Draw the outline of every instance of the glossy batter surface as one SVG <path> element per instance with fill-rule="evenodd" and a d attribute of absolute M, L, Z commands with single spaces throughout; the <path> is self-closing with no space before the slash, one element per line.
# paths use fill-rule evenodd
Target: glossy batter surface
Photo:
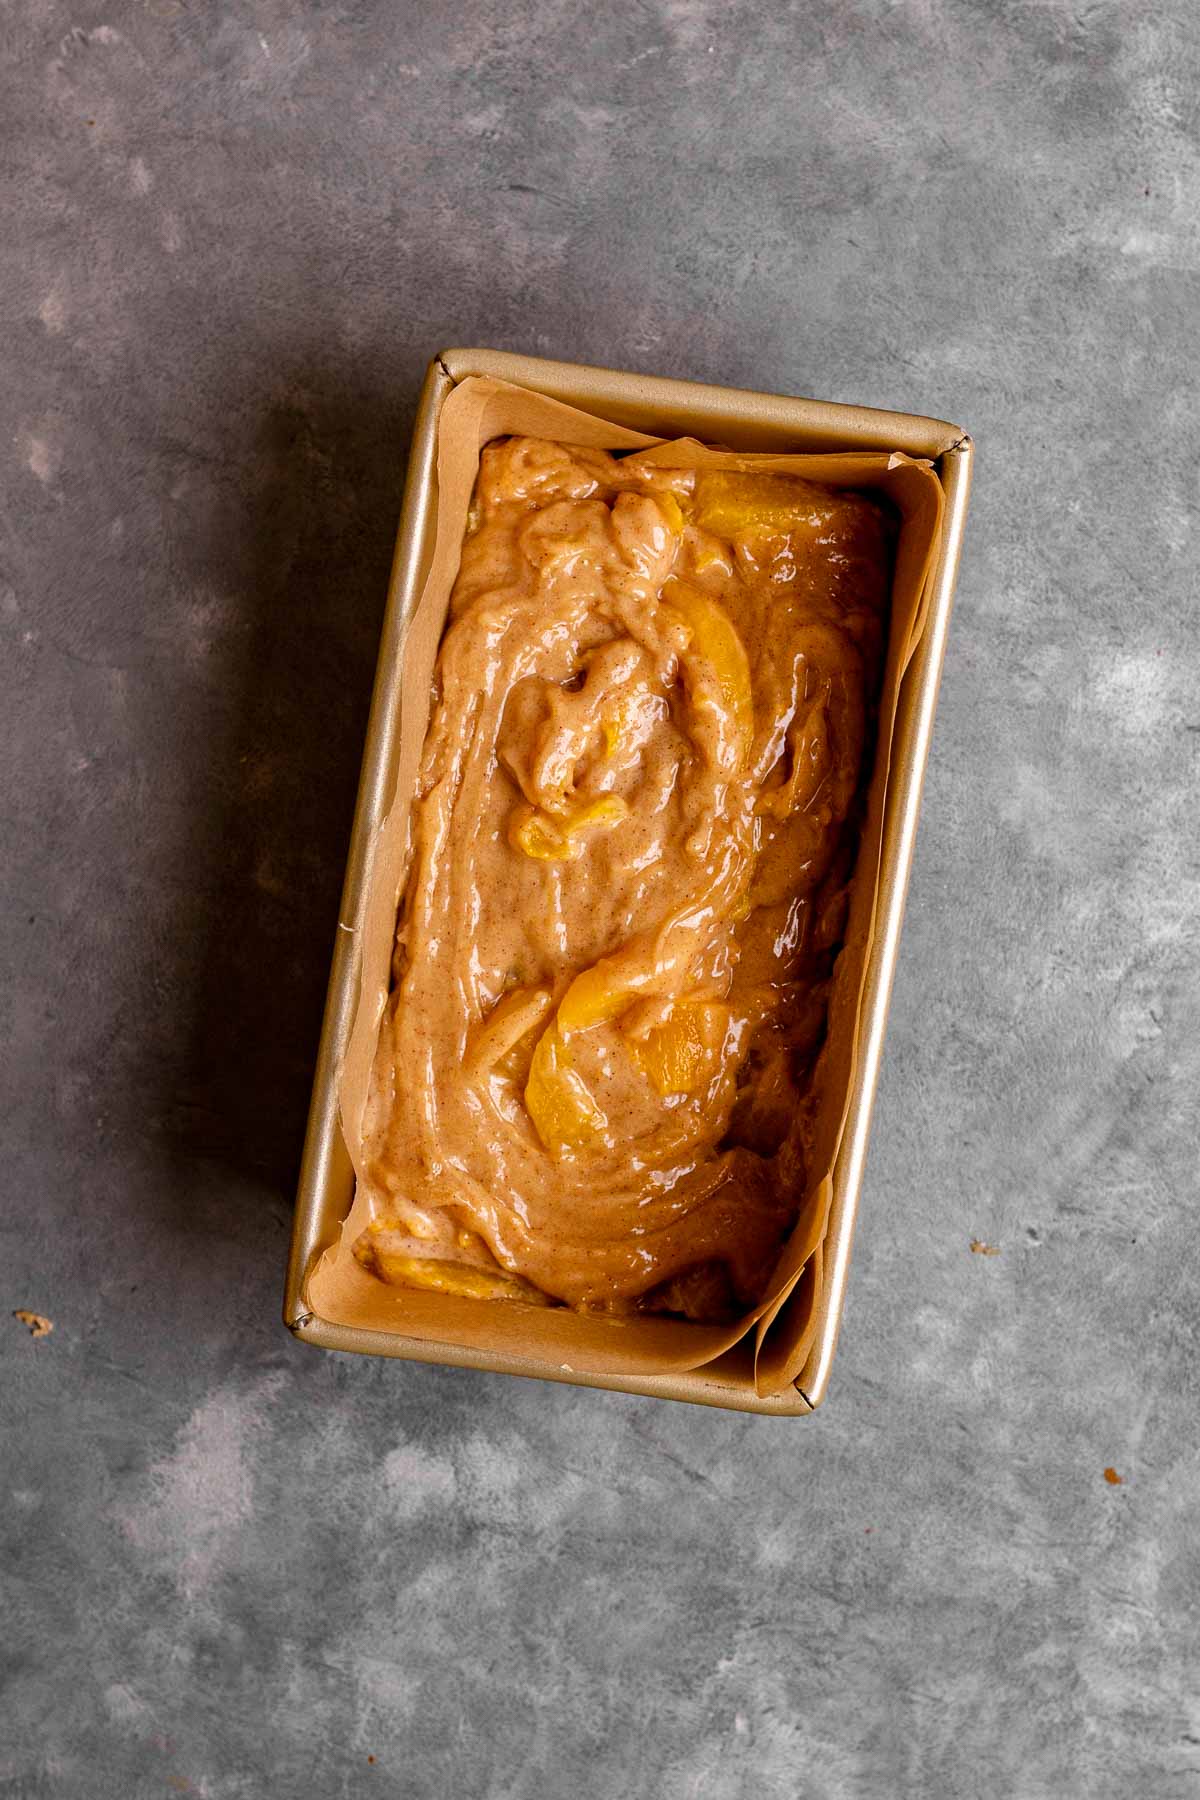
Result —
<path fill-rule="evenodd" d="M 823 1036 L 829 975 L 842 936 L 885 627 L 893 532 L 887 511 L 866 497 L 777 475 L 676 470 L 533 439 L 508 439 L 486 447 L 436 675 L 434 701 L 414 810 L 391 997 L 383 1024 L 367 1121 L 370 1179 L 384 1206 L 355 1249 L 365 1267 L 398 1284 L 620 1312 L 653 1307 L 715 1321 L 758 1300 L 804 1189 L 813 1064 Z"/>

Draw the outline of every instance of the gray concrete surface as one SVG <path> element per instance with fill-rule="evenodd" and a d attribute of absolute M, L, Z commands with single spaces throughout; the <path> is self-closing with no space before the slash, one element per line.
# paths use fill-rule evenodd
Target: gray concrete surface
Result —
<path fill-rule="evenodd" d="M 673 1800 L 1163 1800 L 1200 1789 L 1196 1171 L 1198 1042 L 1196 325 L 1200 303 L 1200 25 L 1194 5 L 1016 0 L 415 4 L 344 0 L 11 0 L 0 15 L 3 222 L 0 378 L 4 1179 L 0 1279 L 0 1797 L 87 1797 Z M 277 1322 L 289 1210 L 412 405 L 427 355 L 456 340 L 944 414 L 977 434 L 978 476 L 840 1361 L 826 1412 L 793 1424 L 319 1353 L 294 1345 Z M 9 1314 L 22 1306 L 55 1321 L 37 1342 Z"/>

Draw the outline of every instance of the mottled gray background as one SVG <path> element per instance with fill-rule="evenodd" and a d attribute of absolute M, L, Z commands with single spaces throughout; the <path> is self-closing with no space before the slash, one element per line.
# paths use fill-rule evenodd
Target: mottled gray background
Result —
<path fill-rule="evenodd" d="M 375 4 L 368 0 L 8 0 L 0 14 L 3 935 L 0 1568 L 0 1796 L 627 1800 L 1154 1800 L 1200 1792 L 1197 1266 L 1198 927 L 1197 320 L 1200 309 L 1200 18 L 1192 0 L 803 0 Z M 289 1212 L 412 409 L 425 359 L 445 342 L 479 343 L 944 415 L 978 436 L 978 473 L 842 1347 L 827 1410 L 789 1423 L 310 1351 L 278 1323 Z M 47 1313 L 55 1332 L 36 1343 L 9 1313 Z"/>

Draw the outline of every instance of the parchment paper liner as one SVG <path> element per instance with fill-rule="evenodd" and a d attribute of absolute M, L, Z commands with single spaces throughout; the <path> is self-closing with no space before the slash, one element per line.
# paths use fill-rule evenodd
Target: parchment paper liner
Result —
<path fill-rule="evenodd" d="M 448 395 L 439 418 L 436 544 L 404 646 L 398 761 L 393 801 L 369 851 L 362 927 L 360 995 L 338 1083 L 342 1129 L 357 1178 L 355 1199 L 337 1242 L 319 1259 L 304 1288 L 307 1306 L 329 1322 L 525 1356 L 564 1369 L 611 1375 L 643 1375 L 697 1369 L 755 1330 L 755 1388 L 760 1395 L 775 1393 L 794 1381 L 808 1354 L 815 1326 L 833 1175 L 857 1053 L 864 973 L 875 925 L 882 827 L 899 684 L 924 629 L 933 559 L 945 501 L 931 464 L 898 453 L 754 454 L 720 452 L 688 439 L 666 442 L 611 424 L 533 391 L 473 376 Z M 361 1125 L 389 983 L 397 911 L 406 873 L 409 806 L 429 717 L 431 679 L 459 558 L 481 447 L 493 438 L 513 433 L 617 451 L 639 449 L 664 466 L 780 470 L 834 486 L 880 491 L 901 515 L 880 706 L 877 747 L 852 889 L 845 942 L 834 969 L 827 1036 L 814 1074 L 820 1096 L 809 1187 L 762 1304 L 731 1326 L 700 1326 L 673 1319 L 585 1317 L 563 1308 L 535 1308 L 508 1301 L 479 1301 L 386 1285 L 366 1273 L 353 1258 L 352 1245 L 373 1216 L 374 1202 L 365 1177 Z"/>

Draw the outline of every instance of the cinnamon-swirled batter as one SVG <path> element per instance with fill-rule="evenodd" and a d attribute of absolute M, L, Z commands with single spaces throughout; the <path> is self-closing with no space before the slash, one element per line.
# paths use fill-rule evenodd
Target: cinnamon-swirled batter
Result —
<path fill-rule="evenodd" d="M 657 1308 L 711 1321 L 730 1317 L 757 1301 L 804 1192 L 815 1058 L 824 1032 L 829 974 L 842 937 L 884 637 L 893 534 L 888 510 L 865 496 L 774 474 L 663 468 L 645 460 L 516 437 L 486 446 L 435 678 L 434 702 L 414 808 L 390 999 L 382 1027 L 365 1133 L 378 1216 L 355 1246 L 359 1262 L 385 1280 L 457 1293 L 619 1312 Z"/>

